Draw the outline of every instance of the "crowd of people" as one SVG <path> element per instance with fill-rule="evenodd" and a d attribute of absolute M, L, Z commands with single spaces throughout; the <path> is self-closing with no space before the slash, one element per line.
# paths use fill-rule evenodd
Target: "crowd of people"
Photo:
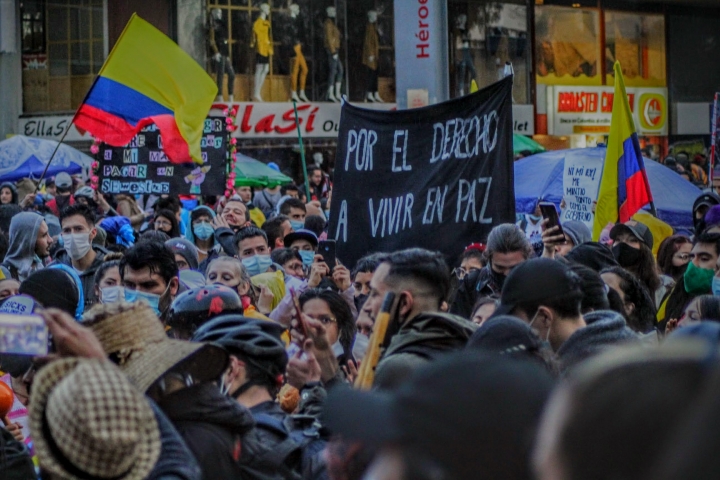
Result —
<path fill-rule="evenodd" d="M 294 185 L 238 189 L 231 197 L 103 196 L 76 178 L 60 173 L 37 191 L 30 182 L 0 184 L 0 314 L 42 316 L 52 339 L 48 357 L 0 353 L 0 407 L 6 390 L 13 401 L 0 429 L 0 479 L 160 479 L 164 480 L 281 479 L 595 479 L 677 479 L 714 477 L 720 377 L 720 195 L 704 192 L 693 205 L 694 235 L 659 236 L 652 226 L 636 220 L 608 227 L 601 242 L 594 242 L 586 224 L 573 222 L 551 227 L 539 216 L 530 225 L 501 224 L 451 258 L 411 245 L 393 252 L 370 252 L 353 265 L 323 258 L 317 247 L 325 239 L 333 189 L 327 174 L 315 166 L 309 170 L 310 191 Z"/>

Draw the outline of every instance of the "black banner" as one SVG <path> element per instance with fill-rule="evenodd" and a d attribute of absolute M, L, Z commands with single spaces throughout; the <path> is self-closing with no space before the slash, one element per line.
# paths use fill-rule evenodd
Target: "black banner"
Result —
<path fill-rule="evenodd" d="M 97 157 L 99 164 L 99 192 L 113 194 L 124 193 L 133 195 L 138 194 L 174 194 L 222 195 L 226 187 L 226 172 L 228 145 L 228 134 L 224 117 L 208 117 L 205 121 L 201 146 L 203 165 L 193 163 L 181 164 L 170 163 L 162 148 L 162 139 L 156 126 L 152 123 L 137 134 L 129 144 L 123 147 L 113 147 L 106 144 L 101 145 Z"/>
<path fill-rule="evenodd" d="M 484 241 L 494 225 L 515 221 L 512 134 L 512 76 L 507 78 L 471 95 L 424 108 L 390 112 L 364 109 L 345 103 L 341 115 L 330 218 L 329 236 L 337 240 L 337 257 L 346 265 L 351 266 L 363 255 L 373 252 L 387 252 L 412 247 L 421 247 L 442 252 L 453 262 L 470 243 Z"/>

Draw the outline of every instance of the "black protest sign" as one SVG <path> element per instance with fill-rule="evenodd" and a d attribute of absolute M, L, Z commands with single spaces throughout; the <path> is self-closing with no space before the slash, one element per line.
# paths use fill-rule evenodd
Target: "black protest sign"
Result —
<path fill-rule="evenodd" d="M 368 253 L 419 247 L 440 251 L 452 262 L 471 243 L 485 240 L 493 226 L 515 220 L 512 132 L 512 76 L 470 95 L 424 108 L 389 112 L 363 109 L 346 103 L 342 107 L 334 180 L 329 236 L 336 239 L 338 260 L 351 266 L 362 256 Z"/>
<path fill-rule="evenodd" d="M 222 195 L 226 187 L 226 174 L 228 143 L 228 136 L 224 117 L 209 117 L 205 120 L 201 142 L 202 165 L 193 163 L 179 164 L 170 163 L 162 148 L 162 139 L 156 126 L 152 124 L 141 130 L 128 145 L 121 147 L 113 147 L 106 144 L 101 145 L 97 158 L 99 163 L 98 174 L 100 192 L 110 194 L 174 194 Z"/>

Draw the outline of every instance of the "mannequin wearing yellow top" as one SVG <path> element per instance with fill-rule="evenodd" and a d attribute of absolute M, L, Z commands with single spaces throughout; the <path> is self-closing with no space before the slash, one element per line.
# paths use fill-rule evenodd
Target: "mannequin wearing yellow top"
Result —
<path fill-rule="evenodd" d="M 253 38 L 251 46 L 256 49 L 256 64 L 254 92 L 253 101 L 263 102 L 261 95 L 262 86 L 269 72 L 269 57 L 274 54 L 271 33 L 271 25 L 268 19 L 270 12 L 270 6 L 266 3 L 260 4 L 260 15 L 255 22 L 253 26 Z"/>

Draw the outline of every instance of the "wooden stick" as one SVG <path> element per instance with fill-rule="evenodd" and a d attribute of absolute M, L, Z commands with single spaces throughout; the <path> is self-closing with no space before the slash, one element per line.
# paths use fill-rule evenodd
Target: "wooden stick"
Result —
<path fill-rule="evenodd" d="M 360 370 L 354 384 L 354 388 L 369 390 L 372 386 L 374 380 L 375 370 L 379 361 L 381 352 L 381 346 L 384 342 L 387 331 L 391 318 L 391 311 L 394 304 L 395 296 L 394 292 L 388 292 L 385 296 L 380 312 L 377 317 L 373 328 L 373 332 L 369 340 L 369 344 L 368 349 L 361 363 Z"/>

